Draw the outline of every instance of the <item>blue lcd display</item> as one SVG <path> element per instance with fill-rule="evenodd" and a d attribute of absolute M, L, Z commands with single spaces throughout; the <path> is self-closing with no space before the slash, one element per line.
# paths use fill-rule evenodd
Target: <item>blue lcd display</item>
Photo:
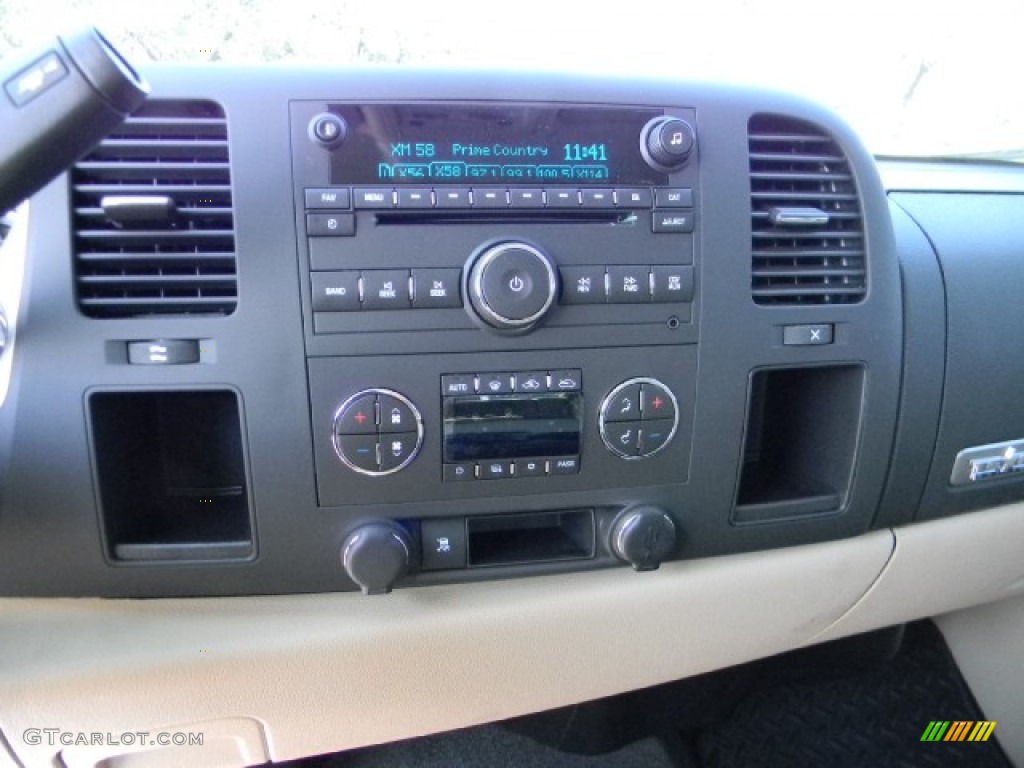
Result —
<path fill-rule="evenodd" d="M 615 185 L 655 186 L 667 184 L 667 177 L 651 169 L 641 155 L 639 142 L 642 129 L 648 121 L 663 114 L 662 110 L 642 108 L 512 105 L 495 106 L 460 104 L 380 104 L 372 105 L 331 105 L 330 111 L 345 119 L 348 137 L 332 152 L 331 183 L 338 185 L 404 184 L 503 185 Z"/>

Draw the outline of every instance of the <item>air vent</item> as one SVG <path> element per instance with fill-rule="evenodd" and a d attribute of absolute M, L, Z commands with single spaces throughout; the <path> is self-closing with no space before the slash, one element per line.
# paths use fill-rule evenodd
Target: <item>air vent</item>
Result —
<path fill-rule="evenodd" d="M 763 114 L 752 117 L 749 123 L 749 156 L 751 183 L 752 265 L 752 293 L 755 303 L 770 305 L 850 304 L 862 300 L 866 290 L 865 247 L 862 217 L 856 185 L 847 159 L 835 141 L 820 128 L 807 122 L 780 116 Z"/>
<path fill-rule="evenodd" d="M 74 167 L 71 176 L 77 293 L 79 306 L 85 315 L 101 318 L 195 314 L 228 315 L 235 309 L 237 301 L 236 257 L 226 118 L 223 109 L 210 101 L 148 101 L 112 135 Z"/>

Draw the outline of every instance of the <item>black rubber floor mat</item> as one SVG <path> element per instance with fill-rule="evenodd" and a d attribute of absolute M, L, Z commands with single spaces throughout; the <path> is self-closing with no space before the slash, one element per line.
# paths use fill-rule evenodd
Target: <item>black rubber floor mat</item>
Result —
<path fill-rule="evenodd" d="M 987 742 L 921 741 L 932 721 L 980 721 L 984 719 L 937 628 L 929 621 L 908 626 L 903 647 L 893 660 L 873 672 L 852 677 L 782 685 L 757 691 L 741 703 L 727 722 L 697 734 L 696 746 L 702 768 L 745 768 L 753 766 L 823 766 L 827 768 L 963 766 L 973 768 L 1012 768 L 996 740 L 998 728 Z"/>
<path fill-rule="evenodd" d="M 486 725 L 461 730 L 311 759 L 298 763 L 304 768 L 679 768 L 680 764 L 671 757 L 663 744 L 655 739 L 643 739 L 615 752 L 597 756 L 586 756 L 567 754 L 496 725 Z"/>

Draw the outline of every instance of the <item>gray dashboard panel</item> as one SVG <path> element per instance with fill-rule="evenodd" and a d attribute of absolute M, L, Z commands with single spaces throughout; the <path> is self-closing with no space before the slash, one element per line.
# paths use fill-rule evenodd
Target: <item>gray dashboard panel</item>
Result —
<path fill-rule="evenodd" d="M 239 280 L 239 308 L 225 318 L 180 317 L 104 320 L 86 318 L 75 308 L 67 178 L 57 181 L 32 200 L 28 284 L 19 318 L 20 333 L 11 397 L 0 412 L 0 429 L 9 448 L 3 468 L 0 519 L 0 593 L 11 595 L 218 595 L 346 590 L 354 587 L 339 566 L 339 546 L 355 525 L 374 519 L 427 519 L 470 510 L 475 514 L 588 507 L 612 510 L 643 502 L 671 509 L 682 532 L 681 558 L 764 549 L 851 536 L 870 528 L 887 476 L 897 414 L 903 344 L 900 275 L 889 210 L 874 163 L 852 132 L 829 111 L 782 94 L 701 84 L 534 75 L 271 69 L 258 72 L 227 68 L 155 68 L 147 73 L 156 98 L 213 98 L 226 110 L 230 135 Z M 441 102 L 483 100 L 661 105 L 695 110 L 698 135 L 698 293 L 693 320 L 675 342 L 638 343 L 636 339 L 575 328 L 558 347 L 526 337 L 499 337 L 474 329 L 439 333 L 423 346 L 434 354 L 455 346 L 451 370 L 477 370 L 477 354 L 526 360 L 539 345 L 560 361 L 582 346 L 611 360 L 648 356 L 684 366 L 696 379 L 681 386 L 692 398 L 692 431 L 680 439 L 674 478 L 638 487 L 615 467 L 594 487 L 480 496 L 434 498 L 394 503 L 388 491 L 353 506 L 320 506 L 317 496 L 318 408 L 310 401 L 309 374 L 315 360 L 344 358 L 353 367 L 372 350 L 390 355 L 386 365 L 418 391 L 436 386 L 419 380 L 412 349 L 395 334 L 382 350 L 356 335 L 349 349 L 311 334 L 307 275 L 297 227 L 302 215 L 294 199 L 289 106 L 295 101 L 425 100 Z M 123 564 L 104 551 L 85 405 L 86 392 L 97 388 L 119 390 L 231 389 L 241 397 L 257 556 L 247 561 Z M 855 305 L 772 307 L 754 305 L 750 293 L 750 193 L 747 148 L 747 119 L 759 112 L 779 113 L 823 125 L 845 151 L 859 187 L 869 255 L 867 298 Z M 741 466 L 751 372 L 761 369 L 852 365 L 866 370 L 851 486 L 840 511 L 746 526 L 731 524 Z M 215 362 L 169 368 L 131 366 L 109 359 L 108 343 L 155 338 L 213 339 L 218 350 Z M 832 324 L 837 342 L 819 347 L 786 347 L 781 342 L 783 325 Z M 512 576 L 566 568 L 561 564 L 459 574 L 455 580 Z M 449 576 L 413 575 L 406 583 L 433 583 Z M 589 566 L 612 563 L 606 552 Z"/>

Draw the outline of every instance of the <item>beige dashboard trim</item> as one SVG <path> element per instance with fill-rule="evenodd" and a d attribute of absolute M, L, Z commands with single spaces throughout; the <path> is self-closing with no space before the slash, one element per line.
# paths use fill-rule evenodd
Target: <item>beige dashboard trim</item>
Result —
<path fill-rule="evenodd" d="M 845 541 L 665 565 L 657 572 L 636 573 L 626 568 L 568 575 L 404 590 L 371 599 L 355 593 L 274 597 L 147 600 L 0 599 L 0 727 L 25 765 L 50 765 L 60 746 L 27 745 L 21 735 L 29 728 L 56 728 L 70 732 L 156 731 L 166 724 L 244 717 L 262 722 L 271 759 L 281 760 L 436 732 L 570 704 L 704 672 L 794 648 L 817 636 L 862 596 L 885 566 L 894 546 L 891 532 L 881 531 Z"/>
<path fill-rule="evenodd" d="M 1024 539 L 1024 504 L 1019 503 L 895 529 L 896 545 L 893 556 L 884 573 L 862 599 L 830 627 L 813 639 L 815 643 L 921 618 L 940 615 L 971 606 L 1024 594 L 1024 560 L 1021 556 L 1021 543 Z"/>

